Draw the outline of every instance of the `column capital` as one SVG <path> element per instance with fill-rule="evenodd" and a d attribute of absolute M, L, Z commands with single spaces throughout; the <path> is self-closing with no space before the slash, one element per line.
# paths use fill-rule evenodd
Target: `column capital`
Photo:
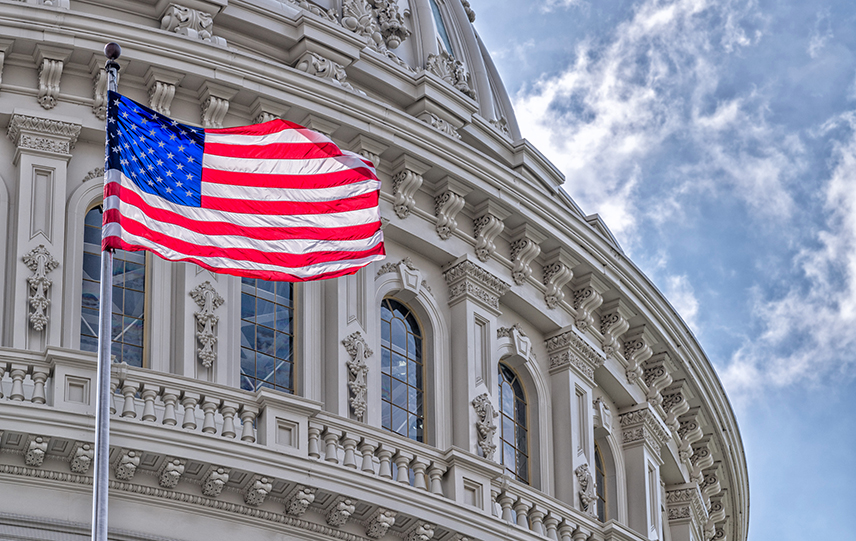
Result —
<path fill-rule="evenodd" d="M 14 110 L 7 128 L 7 135 L 17 147 L 13 163 L 17 164 L 21 153 L 25 152 L 60 159 L 67 161 L 71 158 L 71 150 L 79 137 L 82 122 L 77 119 L 61 119 L 57 117 L 50 118 L 38 113 L 19 110 Z"/>
<path fill-rule="evenodd" d="M 704 504 L 699 486 L 695 483 L 677 485 L 666 486 L 666 504 L 669 524 L 674 525 L 684 523 L 690 524 L 693 531 L 702 539 L 701 533 L 708 519 L 708 512 Z"/>
<path fill-rule="evenodd" d="M 641 444 L 646 445 L 654 456 L 659 457 L 661 448 L 670 440 L 670 433 L 648 403 L 620 411 L 619 420 L 622 432 L 622 442 L 625 448 Z"/>
<path fill-rule="evenodd" d="M 474 301 L 496 315 L 499 315 L 499 299 L 509 290 L 511 286 L 494 275 L 468 259 L 467 254 L 445 265 L 443 272 L 446 282 L 449 288 L 449 304 L 453 305 L 465 299 Z"/>
<path fill-rule="evenodd" d="M 545 343 L 550 359 L 550 373 L 554 374 L 562 370 L 571 369 L 594 388 L 594 371 L 605 363 L 605 357 L 592 347 L 586 341 L 574 328 L 570 327 L 547 339 Z"/>

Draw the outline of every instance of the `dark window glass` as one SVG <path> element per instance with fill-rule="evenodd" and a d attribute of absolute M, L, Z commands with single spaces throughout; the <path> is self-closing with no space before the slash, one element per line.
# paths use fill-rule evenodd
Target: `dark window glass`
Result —
<path fill-rule="evenodd" d="M 420 442 L 424 442 L 424 404 L 422 338 L 421 330 L 414 316 L 406 306 L 392 299 L 384 299 L 381 308 L 381 343 L 383 428 Z"/>
<path fill-rule="evenodd" d="M 508 367 L 500 362 L 499 367 L 499 390 L 501 410 L 501 444 L 500 448 L 501 456 L 501 462 L 507 471 L 517 479 L 525 483 L 529 483 L 528 468 L 529 457 L 526 406 L 526 400 L 522 384 L 516 374 Z"/>
<path fill-rule="evenodd" d="M 241 388 L 252 391 L 265 387 L 289 393 L 294 393 L 293 324 L 293 284 L 288 282 L 270 282 L 262 280 L 243 278 L 241 300 Z"/>
<path fill-rule="evenodd" d="M 606 475 L 602 455 L 599 446 L 595 442 L 595 448 L 596 490 L 598 498 L 597 507 L 597 511 L 598 517 L 601 522 L 605 522 L 607 519 L 607 506 Z"/>
<path fill-rule="evenodd" d="M 145 251 L 129 252 L 118 250 L 114 253 L 113 268 L 113 301 L 111 322 L 112 332 L 112 343 L 111 354 L 116 362 L 124 362 L 129 365 L 141 367 L 143 363 L 144 316 L 145 308 Z M 84 222 L 84 241 L 80 347 L 86 351 L 97 351 L 100 296 L 101 242 L 102 211 L 100 207 L 96 207 L 87 212 Z"/>

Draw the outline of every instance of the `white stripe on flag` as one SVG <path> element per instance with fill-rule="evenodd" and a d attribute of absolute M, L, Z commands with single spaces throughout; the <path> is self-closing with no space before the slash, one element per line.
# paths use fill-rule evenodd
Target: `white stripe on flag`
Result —
<path fill-rule="evenodd" d="M 367 167 L 363 161 L 353 156 L 345 155 L 335 157 L 306 159 L 267 159 L 218 156 L 206 153 L 203 157 L 203 168 L 253 174 L 273 174 L 309 176 L 314 175 L 321 175 L 350 170 L 360 167 Z"/>
<path fill-rule="evenodd" d="M 210 143 L 234 145 L 251 145 L 256 146 L 277 143 L 332 143 L 332 141 L 324 135 L 305 128 L 301 129 L 294 129 L 285 127 L 282 131 L 268 134 L 260 135 L 220 134 L 208 132 L 205 133 L 205 142 Z"/>
<path fill-rule="evenodd" d="M 231 199 L 265 201 L 314 202 L 339 200 L 376 192 L 380 187 L 380 182 L 372 179 L 345 185 L 325 188 L 307 189 L 298 189 L 240 186 L 208 182 L 202 182 L 202 195 L 206 196 Z"/>

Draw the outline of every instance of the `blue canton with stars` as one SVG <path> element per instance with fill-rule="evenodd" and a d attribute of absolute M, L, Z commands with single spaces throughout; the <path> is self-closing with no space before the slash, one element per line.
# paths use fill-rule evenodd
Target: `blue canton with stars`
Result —
<path fill-rule="evenodd" d="M 142 191 L 156 195 L 173 203 L 197 207 L 201 207 L 201 181 L 204 144 L 204 129 L 179 123 L 115 92 L 110 91 L 109 96 L 107 127 L 107 169 L 119 170 Z"/>

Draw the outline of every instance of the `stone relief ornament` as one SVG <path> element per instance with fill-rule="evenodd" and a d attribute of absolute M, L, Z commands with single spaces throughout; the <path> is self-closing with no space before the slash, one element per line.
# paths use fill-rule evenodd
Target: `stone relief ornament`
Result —
<path fill-rule="evenodd" d="M 456 128 L 452 124 L 432 113 L 428 113 L 421 118 L 421 119 L 432 127 L 443 133 L 444 133 L 456 139 L 460 139 L 461 137 Z"/>
<path fill-rule="evenodd" d="M 618 343 L 618 337 L 625 333 L 629 328 L 629 324 L 628 320 L 631 315 L 624 306 L 620 299 L 616 300 L 602 306 L 601 324 L 600 329 L 603 339 L 602 346 L 604 353 L 608 356 L 612 356 L 617 349 Z"/>
<path fill-rule="evenodd" d="M 380 27 L 373 9 L 367 0 L 345 0 L 343 4 L 343 14 L 341 22 L 342 26 L 355 33 L 369 39 L 370 46 L 379 50 L 383 49 L 385 45 L 384 38 L 380 31 Z"/>
<path fill-rule="evenodd" d="M 415 201 L 414 196 L 423 183 L 423 177 L 413 171 L 408 169 L 404 169 L 394 175 L 393 180 L 394 209 L 397 216 L 401 219 L 407 218 L 412 210 L 415 206 Z"/>
<path fill-rule="evenodd" d="M 388 529 L 395 524 L 396 512 L 381 508 L 379 508 L 365 521 L 366 532 L 366 536 L 377 540 L 387 534 Z"/>
<path fill-rule="evenodd" d="M 580 485 L 580 489 L 579 493 L 582 509 L 591 516 L 596 516 L 597 510 L 596 504 L 598 497 L 597 498 L 595 483 L 587 464 L 583 464 L 574 470 Z"/>
<path fill-rule="evenodd" d="M 287 501 L 285 509 L 287 514 L 294 516 L 302 516 L 307 510 L 309 506 L 315 501 L 316 493 L 316 489 L 308 487 L 299 484 L 294 490 L 292 495 Z"/>
<path fill-rule="evenodd" d="M 599 308 L 603 303 L 603 299 L 601 292 L 606 290 L 606 286 L 592 276 L 592 272 L 579 277 L 577 284 L 577 288 L 573 292 L 573 307 L 576 312 L 575 319 L 575 325 L 581 330 L 585 330 L 594 325 L 594 321 L 593 312 Z"/>
<path fill-rule="evenodd" d="M 171 459 L 166 461 L 159 472 L 158 481 L 160 486 L 164 488 L 175 488 L 180 480 L 181 476 L 185 470 L 185 465 L 184 461 L 177 459 Z"/>
<path fill-rule="evenodd" d="M 38 102 L 44 109 L 51 109 L 56 106 L 60 90 L 60 81 L 64 64 L 62 60 L 57 59 L 43 58 L 39 68 L 39 77 Z"/>
<path fill-rule="evenodd" d="M 272 489 L 273 485 L 268 478 L 256 475 L 250 482 L 244 493 L 244 500 L 247 505 L 256 507 L 262 504 Z"/>
<path fill-rule="evenodd" d="M 641 364 L 643 371 L 642 379 L 648 389 L 647 396 L 648 401 L 656 405 L 661 405 L 664 400 L 660 392 L 672 383 L 673 379 L 669 371 L 677 369 L 672 362 L 669 354 L 664 352 L 652 357 Z"/>
<path fill-rule="evenodd" d="M 345 524 L 350 517 L 352 516 L 356 509 L 356 502 L 357 501 L 340 496 L 336 498 L 336 499 L 333 505 L 328 512 L 326 516 L 326 520 L 328 524 L 335 527 L 339 527 Z"/>
<path fill-rule="evenodd" d="M 226 40 L 221 37 L 213 36 L 213 16 L 209 13 L 172 3 L 169 4 L 161 18 L 161 30 L 171 32 L 226 47 Z"/>
<path fill-rule="evenodd" d="M 229 108 L 229 100 L 224 98 L 211 95 L 206 96 L 201 105 L 202 115 L 202 123 L 204 128 L 220 128 Z"/>
<path fill-rule="evenodd" d="M 484 457 L 492 461 L 496 450 L 496 445 L 494 442 L 494 438 L 497 428 L 494 420 L 498 415 L 493 406 L 490 397 L 486 392 L 471 401 L 477 415 L 477 419 L 476 423 L 478 434 L 478 445 L 482 449 Z"/>
<path fill-rule="evenodd" d="M 92 107 L 92 111 L 99 120 L 106 120 L 108 103 L 107 82 L 107 75 L 106 70 L 102 68 L 96 72 L 93 83 L 94 87 L 94 98 Z"/>
<path fill-rule="evenodd" d="M 82 180 L 82 182 L 86 182 L 90 180 L 97 179 L 103 179 L 105 173 L 103 167 L 98 167 L 91 170 L 86 174 Z"/>
<path fill-rule="evenodd" d="M 348 385 L 351 392 L 350 404 L 353 412 L 358 421 L 362 422 L 367 408 L 367 374 L 369 370 L 366 359 L 374 353 L 370 350 L 362 336 L 358 330 L 345 338 L 342 342 L 351 358 L 346 364 L 349 370 L 350 376 Z"/>
<path fill-rule="evenodd" d="M 471 7 L 469 0 L 461 0 L 466 14 L 470 22 L 474 23 L 476 19 L 476 15 L 474 11 Z"/>
<path fill-rule="evenodd" d="M 29 315 L 29 320 L 34 330 L 43 331 L 49 319 L 47 311 L 50 303 L 48 296 L 52 281 L 47 278 L 48 274 L 59 266 L 59 262 L 54 259 L 44 245 L 40 245 L 33 249 L 23 257 L 23 262 L 34 274 L 26 279 L 29 286 L 29 303 L 32 310 Z"/>
<path fill-rule="evenodd" d="M 570 266 L 560 261 L 557 261 L 543 267 L 543 283 L 546 289 L 544 298 L 548 308 L 553 309 L 557 307 L 564 299 L 565 295 L 563 288 L 573 277 L 573 272 Z"/>
<path fill-rule="evenodd" d="M 288 0 L 288 2 L 321 18 L 334 23 L 337 21 L 336 13 L 332 9 L 324 10 L 321 8 L 312 4 L 306 0 Z"/>
<path fill-rule="evenodd" d="M 82 474 L 87 474 L 94 458 L 94 450 L 92 445 L 88 443 L 78 443 L 75 448 L 70 464 L 70 468 L 73 473 Z"/>
<path fill-rule="evenodd" d="M 175 95 L 176 89 L 176 85 L 164 81 L 154 80 L 148 90 L 150 106 L 154 111 L 167 116 L 171 116 L 171 104 Z M 211 107 L 210 102 L 207 108 L 204 107 L 203 116 Z"/>
<path fill-rule="evenodd" d="M 422 521 L 418 521 L 409 531 L 404 541 L 430 541 L 434 536 L 434 532 L 437 526 L 433 524 Z"/>
<path fill-rule="evenodd" d="M 25 454 L 25 462 L 28 466 L 39 467 L 43 464 L 47 450 L 49 438 L 38 436 L 30 438 Z"/>
<path fill-rule="evenodd" d="M 205 496 L 214 498 L 220 495 L 229 479 L 229 470 L 222 467 L 211 467 L 202 484 L 202 491 Z"/>
<path fill-rule="evenodd" d="M 469 83 L 470 76 L 466 71 L 463 63 L 455 58 L 445 51 L 442 51 L 438 54 L 429 54 L 426 63 L 426 70 L 436 75 L 470 98 L 475 99 L 475 93 Z"/>
<path fill-rule="evenodd" d="M 397 0 L 369 0 L 369 3 L 374 7 L 380 26 L 380 31 L 387 46 L 391 49 L 397 48 L 411 34 L 410 30 L 405 27 L 404 19 L 400 12 Z"/>
<path fill-rule="evenodd" d="M 476 242 L 475 251 L 479 260 L 485 262 L 492 256 L 496 249 L 495 240 L 504 229 L 504 223 L 502 219 L 493 214 L 486 212 L 474 220 L 473 225 Z"/>
<path fill-rule="evenodd" d="M 355 89 L 351 84 L 347 82 L 347 75 L 343 66 L 313 52 L 309 52 L 295 65 L 296 69 L 329 81 L 349 91 L 360 94 L 364 93 Z"/>
<path fill-rule="evenodd" d="M 522 285 L 528 279 L 532 272 L 530 264 L 541 252 L 539 244 L 534 240 L 524 236 L 514 241 L 511 245 L 511 259 L 513 263 L 512 277 L 516 285 Z"/>
<path fill-rule="evenodd" d="M 217 357 L 214 347 L 217 341 L 216 326 L 219 320 L 218 316 L 214 315 L 214 311 L 224 303 L 224 299 L 219 295 L 208 280 L 190 291 L 190 295 L 201 310 L 193 313 L 197 321 L 197 330 L 196 335 L 199 341 L 198 356 L 203 366 L 210 369 Z"/>
<path fill-rule="evenodd" d="M 126 450 L 121 453 L 115 469 L 115 477 L 120 480 L 127 481 L 131 480 L 133 478 L 140 463 L 141 457 L 139 452 L 131 450 Z"/>
<path fill-rule="evenodd" d="M 652 356 L 653 352 L 643 333 L 635 334 L 625 341 L 622 345 L 624 358 L 627 362 L 626 376 L 629 384 L 635 383 L 643 376 L 643 370 L 641 364 L 647 360 Z"/>
<path fill-rule="evenodd" d="M 490 125 L 494 127 L 497 131 L 506 136 L 510 136 L 510 131 L 507 120 L 503 115 L 499 118 L 494 120 L 489 121 Z"/>
<path fill-rule="evenodd" d="M 458 192 L 467 190 L 461 190 L 445 189 L 434 198 L 435 204 L 434 213 L 437 218 L 436 227 L 436 231 L 442 240 L 446 240 L 450 238 L 457 228 L 457 222 L 455 218 L 465 204 L 464 194 Z"/>

